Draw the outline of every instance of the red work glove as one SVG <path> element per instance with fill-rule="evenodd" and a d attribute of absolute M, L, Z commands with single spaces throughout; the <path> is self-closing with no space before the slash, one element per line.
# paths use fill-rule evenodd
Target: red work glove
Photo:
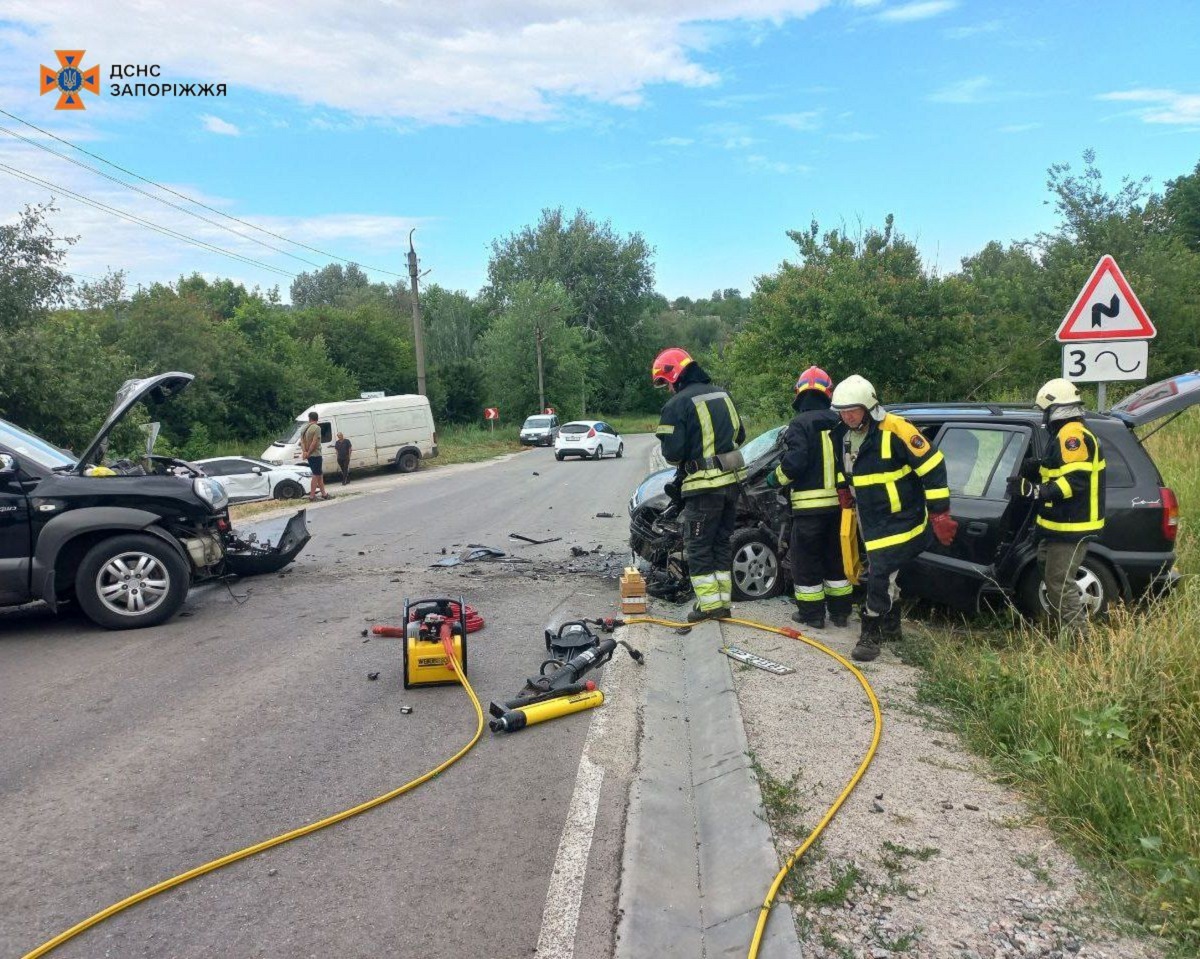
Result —
<path fill-rule="evenodd" d="M 844 487 L 837 490 L 839 506 L 845 510 L 852 510 L 854 507 L 854 499 L 853 495 L 849 489 Z"/>
<path fill-rule="evenodd" d="M 930 520 L 936 540 L 943 546 L 949 546 L 953 541 L 957 533 L 959 524 L 948 512 L 932 513 Z"/>

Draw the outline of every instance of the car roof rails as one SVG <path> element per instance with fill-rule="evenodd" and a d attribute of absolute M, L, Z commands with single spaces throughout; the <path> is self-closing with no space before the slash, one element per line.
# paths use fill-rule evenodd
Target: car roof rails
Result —
<path fill-rule="evenodd" d="M 988 402 L 930 403 L 908 402 L 910 403 L 886 404 L 886 409 L 893 411 L 918 412 L 926 410 L 942 414 L 959 412 L 976 414 L 985 411 L 991 415 L 1003 415 L 1014 412 L 1023 412 L 1032 407 L 1012 405 L 1006 409 L 995 403 Z"/>

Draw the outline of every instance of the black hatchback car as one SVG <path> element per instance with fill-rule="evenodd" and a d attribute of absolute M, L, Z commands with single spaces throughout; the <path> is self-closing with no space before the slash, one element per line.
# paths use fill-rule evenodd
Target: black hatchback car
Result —
<path fill-rule="evenodd" d="M 1035 618 L 1045 612 L 1044 592 L 1037 574 L 1030 508 L 1007 497 L 1006 483 L 1027 455 L 1042 456 L 1050 440 L 1039 410 L 1029 405 L 965 404 L 902 404 L 887 407 L 915 424 L 946 456 L 952 515 L 960 522 L 959 534 L 948 548 L 936 543 L 900 574 L 904 593 L 974 613 L 989 596 L 1010 599 L 1025 615 Z M 1179 414 L 1200 401 L 1200 372 L 1190 372 L 1141 389 L 1104 414 L 1089 414 L 1086 425 L 1100 438 L 1107 465 L 1106 529 L 1090 544 L 1076 580 L 1090 614 L 1100 613 L 1113 600 L 1133 601 L 1173 584 L 1178 505 L 1134 429 Z M 741 499 L 733 572 L 737 598 L 750 599 L 776 595 L 786 587 L 788 514 L 785 496 L 766 490 L 761 481 L 777 464 L 782 452 L 782 429 L 777 427 L 746 445 L 766 443 L 770 451 L 748 461 L 747 478 Z M 665 544 L 682 541 L 661 485 L 671 478 L 671 470 L 648 476 L 631 499 L 631 544 L 635 552 L 660 567 Z M 680 554 L 671 559 L 676 574 L 682 569 Z"/>

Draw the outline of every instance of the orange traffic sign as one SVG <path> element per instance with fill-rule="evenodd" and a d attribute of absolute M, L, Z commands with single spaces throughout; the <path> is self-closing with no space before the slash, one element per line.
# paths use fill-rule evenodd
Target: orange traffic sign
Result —
<path fill-rule="evenodd" d="M 1061 342 L 1153 339 L 1156 335 L 1156 329 L 1111 255 L 1103 255 L 1058 329 L 1056 339 Z"/>

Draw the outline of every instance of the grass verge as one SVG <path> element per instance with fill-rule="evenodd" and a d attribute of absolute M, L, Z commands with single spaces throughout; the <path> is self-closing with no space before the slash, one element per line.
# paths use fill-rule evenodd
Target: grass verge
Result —
<path fill-rule="evenodd" d="M 1028 791 L 1047 823 L 1108 876 L 1136 919 L 1170 942 L 1179 956 L 1195 956 L 1200 950 L 1200 633 L 1200 583 L 1186 575 L 1173 595 L 1144 609 L 1119 609 L 1081 645 L 1055 641 L 1028 627 L 936 630 L 912 647 L 911 656 L 926 669 L 921 697 L 949 709 L 970 747 L 990 757 L 1008 781 Z M 1200 514 L 1200 418 L 1192 414 L 1147 444 L 1166 481 L 1178 493 L 1182 511 L 1178 546 L 1179 567 L 1188 572 L 1198 559 L 1190 528 Z"/>

